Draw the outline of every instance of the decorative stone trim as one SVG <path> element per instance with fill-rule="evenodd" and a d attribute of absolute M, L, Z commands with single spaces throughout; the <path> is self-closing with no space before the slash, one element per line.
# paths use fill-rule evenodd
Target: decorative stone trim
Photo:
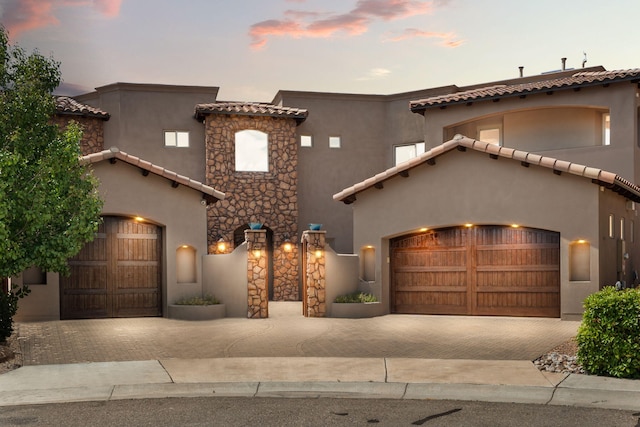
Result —
<path fill-rule="evenodd" d="M 267 235 L 266 230 L 251 230 L 249 229 L 245 231 L 245 238 L 247 242 L 247 287 L 248 285 L 247 302 L 248 307 L 247 312 L 247 318 L 268 318 L 268 291 L 267 287 L 268 273 Z"/>
<path fill-rule="evenodd" d="M 304 299 L 303 304 L 305 317 L 326 317 L 326 279 L 325 262 L 326 258 L 325 247 L 326 231 L 314 231 L 308 230 L 303 232 L 302 237 L 303 249 L 305 253 L 306 266 L 303 266 L 305 273 L 304 287 L 303 291 L 304 295 Z"/>

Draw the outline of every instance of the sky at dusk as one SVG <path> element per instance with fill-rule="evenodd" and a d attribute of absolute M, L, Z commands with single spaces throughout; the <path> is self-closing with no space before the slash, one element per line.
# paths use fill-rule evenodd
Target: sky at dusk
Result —
<path fill-rule="evenodd" d="M 288 90 L 380 94 L 398 93 L 452 84 L 466 85 L 518 77 L 518 66 L 524 66 L 524 75 L 530 75 L 560 69 L 562 57 L 567 57 L 567 68 L 580 68 L 586 51 L 588 66 L 602 65 L 608 70 L 640 67 L 640 0 L 634 0 L 389 0 L 0 0 L 0 21 L 7 30 L 12 41 L 28 51 L 35 49 L 60 61 L 66 92 L 71 88 L 75 94 L 116 82 L 220 86 L 219 100 L 271 101 L 279 89 Z"/>

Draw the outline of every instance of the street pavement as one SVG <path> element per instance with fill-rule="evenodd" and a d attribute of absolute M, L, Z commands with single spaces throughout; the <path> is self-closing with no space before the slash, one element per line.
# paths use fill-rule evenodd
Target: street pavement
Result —
<path fill-rule="evenodd" d="M 144 398 L 214 396 L 269 397 L 333 397 L 411 399 L 443 399 L 566 405 L 615 409 L 640 410 L 640 381 L 616 379 L 574 374 L 541 373 L 532 363 L 534 359 L 574 336 L 580 323 L 555 319 L 440 316 L 387 315 L 368 319 L 312 319 L 302 317 L 300 303 L 270 303 L 270 317 L 266 319 L 225 319 L 191 322 L 160 318 L 108 319 L 18 323 L 24 366 L 0 376 L 0 406 L 79 401 L 99 401 Z"/>

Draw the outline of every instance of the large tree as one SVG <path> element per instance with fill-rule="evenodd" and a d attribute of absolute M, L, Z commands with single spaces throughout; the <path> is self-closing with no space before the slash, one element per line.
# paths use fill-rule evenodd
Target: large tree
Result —
<path fill-rule="evenodd" d="M 32 265 L 47 271 L 68 273 L 67 259 L 78 253 L 85 242 L 92 240 L 99 223 L 102 204 L 97 192 L 97 182 L 79 161 L 81 129 L 73 124 L 63 131 L 51 121 L 56 109 L 53 91 L 61 82 L 59 63 L 36 52 L 27 54 L 20 46 L 10 44 L 5 29 L 0 27 L 0 278 L 14 276 Z"/>

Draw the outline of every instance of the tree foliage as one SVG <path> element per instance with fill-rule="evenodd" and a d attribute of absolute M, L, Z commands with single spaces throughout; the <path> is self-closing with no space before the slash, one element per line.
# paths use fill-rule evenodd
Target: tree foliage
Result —
<path fill-rule="evenodd" d="M 102 204 L 97 192 L 97 180 L 79 163 L 81 130 L 73 124 L 63 131 L 51 120 L 56 111 L 53 91 L 61 81 L 59 63 L 36 52 L 28 54 L 18 46 L 11 45 L 3 28 L 0 32 L 0 277 L 11 277 L 32 266 L 36 266 L 48 271 L 68 273 L 67 259 L 78 253 L 85 242 L 92 240 L 99 223 Z"/>

